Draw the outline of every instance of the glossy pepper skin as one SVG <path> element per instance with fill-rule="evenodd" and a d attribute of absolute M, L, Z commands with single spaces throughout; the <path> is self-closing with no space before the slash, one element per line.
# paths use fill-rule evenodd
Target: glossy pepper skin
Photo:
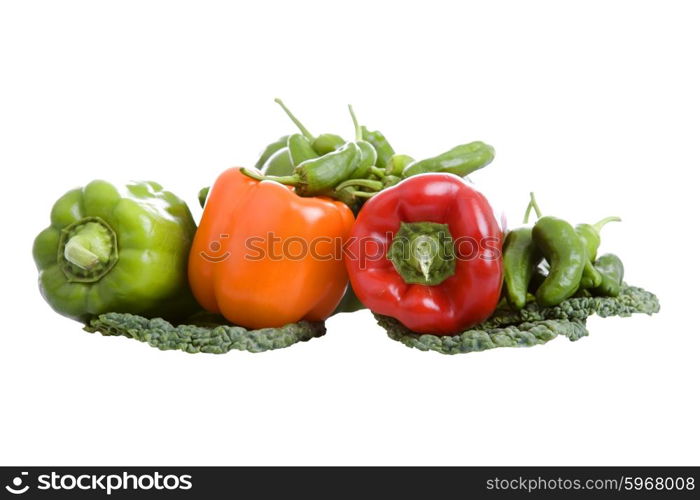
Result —
<path fill-rule="evenodd" d="M 125 312 L 153 317 L 177 318 L 186 316 L 196 308 L 187 283 L 187 259 L 196 228 L 189 209 L 183 201 L 154 182 L 131 183 L 121 188 L 101 180 L 96 180 L 81 188 L 70 190 L 54 204 L 51 213 L 51 225 L 40 233 L 34 241 L 33 254 L 39 273 L 39 284 L 42 295 L 57 313 L 83 322 L 105 312 Z"/>
<path fill-rule="evenodd" d="M 259 181 L 266 180 L 276 181 L 282 184 L 294 186 L 297 194 L 304 196 L 314 196 L 327 194 L 343 181 L 348 178 L 357 167 L 361 159 L 361 153 L 357 144 L 351 142 L 336 150 L 323 156 L 306 160 L 294 168 L 292 175 L 281 176 L 269 175 L 263 175 L 256 171 L 244 168 L 242 170 L 245 175 Z"/>
<path fill-rule="evenodd" d="M 601 256 L 595 261 L 595 266 L 602 276 L 601 284 L 593 291 L 599 295 L 617 297 L 621 291 L 624 274 L 624 266 L 620 258 L 613 254 L 609 253 Z"/>
<path fill-rule="evenodd" d="M 300 197 L 289 187 L 273 182 L 255 180 L 241 173 L 239 168 L 231 168 L 221 174 L 211 189 L 189 258 L 189 281 L 197 301 L 208 311 L 221 314 L 234 324 L 250 328 L 277 327 L 302 320 L 319 321 L 328 317 L 340 302 L 347 284 L 347 275 L 341 256 L 335 255 L 335 244 L 344 242 L 349 236 L 354 218 L 349 208 L 342 203 L 323 197 Z"/>
<path fill-rule="evenodd" d="M 426 174 L 412 177 L 384 190 L 367 201 L 358 216 L 348 248 L 346 263 L 352 286 L 360 301 L 376 313 L 396 318 L 413 331 L 441 335 L 454 334 L 486 319 L 492 314 L 499 300 L 503 274 L 501 254 L 503 235 L 490 206 L 485 197 L 459 177 L 449 174 Z M 402 233 L 410 236 L 403 248 L 432 249 L 424 255 L 422 251 L 409 252 L 403 260 L 395 254 Z M 424 282 L 437 283 L 432 285 L 418 283 L 425 276 Z M 428 254 L 436 257 L 423 260 L 422 256 Z"/>
<path fill-rule="evenodd" d="M 272 154 L 264 164 L 261 170 L 267 175 L 273 175 L 280 176 L 289 175 L 294 169 L 294 165 L 291 157 L 289 147 L 283 147 Z"/>
<path fill-rule="evenodd" d="M 597 252 L 601 242 L 600 231 L 607 223 L 622 220 L 618 217 L 607 217 L 594 224 L 576 224 L 575 229 L 581 239 L 587 254 L 587 259 L 582 276 L 581 285 L 584 288 L 596 288 L 600 286 L 603 278 L 593 264 L 596 258 Z"/>
<path fill-rule="evenodd" d="M 281 137 L 277 140 L 269 144 L 261 153 L 259 158 L 254 166 L 254 167 L 258 169 L 262 169 L 265 164 L 272 155 L 281 149 L 287 146 L 289 136 L 286 135 Z"/>
<path fill-rule="evenodd" d="M 308 139 L 301 134 L 293 134 L 289 136 L 287 146 L 292 167 L 297 166 L 305 161 L 316 158 L 319 156 L 314 150 Z M 292 173 L 293 169 L 291 171 L 274 174 L 277 175 L 288 175 Z"/>
<path fill-rule="evenodd" d="M 387 165 L 391 157 L 395 155 L 395 152 L 391 145 L 383 134 L 379 130 L 369 131 L 366 126 L 361 126 L 362 138 L 373 146 L 377 154 L 376 162 L 376 166 L 380 168 L 386 168 Z"/>
<path fill-rule="evenodd" d="M 493 161 L 495 152 L 493 147 L 480 141 L 476 141 L 470 143 L 457 146 L 435 157 L 417 161 L 410 164 L 403 170 L 403 177 L 408 177 L 419 174 L 428 172 L 451 173 L 460 176 L 466 176 L 473 172 L 486 166 Z"/>
<path fill-rule="evenodd" d="M 504 284 L 508 301 L 514 309 L 519 310 L 525 306 L 527 299 L 528 288 L 536 268 L 543 257 L 539 249 L 532 239 L 532 228 L 524 226 L 509 231 L 505 239 L 503 251 L 504 269 Z"/>
<path fill-rule="evenodd" d="M 583 271 L 587 258 L 587 254 L 581 239 L 576 231 L 567 221 L 551 216 L 544 216 L 537 221 L 532 231 L 532 236 L 538 247 L 549 263 L 550 269 L 547 277 L 537 291 L 537 300 L 540 305 L 547 307 L 557 305 L 574 294 L 579 288 Z"/>

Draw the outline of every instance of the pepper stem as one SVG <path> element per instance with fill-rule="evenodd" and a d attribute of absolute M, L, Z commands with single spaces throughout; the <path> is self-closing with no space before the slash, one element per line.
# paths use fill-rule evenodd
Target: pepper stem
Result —
<path fill-rule="evenodd" d="M 78 235 L 76 235 L 67 242 L 64 249 L 64 256 L 67 261 L 81 269 L 88 271 L 95 267 L 100 262 L 100 258 L 86 247 L 82 237 Z"/>
<path fill-rule="evenodd" d="M 532 208 L 535 212 L 536 215 L 538 219 L 542 217 L 542 213 L 538 204 L 535 198 L 534 192 L 530 192 L 530 203 Z"/>
<path fill-rule="evenodd" d="M 348 190 L 348 191 L 350 195 L 362 198 L 370 198 L 376 195 L 378 193 L 374 192 L 367 192 L 356 190 Z"/>
<path fill-rule="evenodd" d="M 281 106 L 281 107 L 287 115 L 305 137 L 310 141 L 314 141 L 315 138 L 310 132 L 287 107 L 284 103 L 280 98 L 275 98 L 274 101 Z"/>
<path fill-rule="evenodd" d="M 336 188 L 336 190 L 341 190 L 347 187 L 354 186 L 358 186 L 367 188 L 371 189 L 375 191 L 380 191 L 383 187 L 382 181 L 367 179 L 349 179 L 339 184 Z"/>
<path fill-rule="evenodd" d="M 116 235 L 112 229 L 105 221 L 98 217 L 87 217 L 68 226 L 62 230 L 59 242 L 58 264 L 69 282 L 83 282 L 87 283 L 96 282 L 109 272 L 116 263 L 118 259 L 117 240 Z"/>
<path fill-rule="evenodd" d="M 392 262 L 396 270 L 406 283 L 432 286 L 437 285 L 454 275 L 456 266 L 454 254 L 453 241 L 447 225 L 431 222 L 414 222 L 410 223 L 401 223 L 400 228 L 393 240 L 387 256 Z"/>
<path fill-rule="evenodd" d="M 622 220 L 620 217 L 614 216 L 610 216 L 612 217 L 607 217 L 599 221 L 592 225 L 597 232 L 600 232 L 601 230 L 607 223 L 612 222 L 619 222 Z"/>
<path fill-rule="evenodd" d="M 245 168 L 241 168 L 240 170 L 242 174 L 259 181 L 268 180 L 277 182 L 282 184 L 295 186 L 300 183 L 300 178 L 298 175 L 282 176 L 272 176 L 264 175 L 256 171 L 249 169 Z"/>
<path fill-rule="evenodd" d="M 529 202 L 526 209 L 525 213 L 523 217 L 523 224 L 527 224 L 529 221 L 530 215 L 532 208 L 532 204 L 533 203 Z"/>
<path fill-rule="evenodd" d="M 385 169 L 373 166 L 372 166 L 370 170 L 371 173 L 383 179 L 386 175 Z"/>
<path fill-rule="evenodd" d="M 353 122 L 355 133 L 355 141 L 359 141 L 363 139 L 362 135 L 362 131 L 351 104 L 348 104 L 348 108 Z"/>

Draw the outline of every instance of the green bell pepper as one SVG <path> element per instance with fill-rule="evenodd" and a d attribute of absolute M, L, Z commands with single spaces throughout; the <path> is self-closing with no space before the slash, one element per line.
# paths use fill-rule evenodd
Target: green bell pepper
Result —
<path fill-rule="evenodd" d="M 186 203 L 154 182 L 131 183 L 121 190 L 106 181 L 96 180 L 84 187 L 70 190 L 54 204 L 51 213 L 51 225 L 40 233 L 34 241 L 33 254 L 39 273 L 39 284 L 42 295 L 57 313 L 84 322 L 105 312 L 125 312 L 154 317 L 176 318 L 192 313 L 196 306 L 188 286 L 187 263 L 190 248 L 196 227 Z"/>

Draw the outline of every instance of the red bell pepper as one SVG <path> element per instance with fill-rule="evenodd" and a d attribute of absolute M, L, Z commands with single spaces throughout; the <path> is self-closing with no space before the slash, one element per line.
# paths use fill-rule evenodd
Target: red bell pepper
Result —
<path fill-rule="evenodd" d="M 374 312 L 396 318 L 413 331 L 440 335 L 455 334 L 486 319 L 493 313 L 499 300 L 503 275 L 501 254 L 503 233 L 486 198 L 462 179 L 452 174 L 430 173 L 411 177 L 377 194 L 364 205 L 355 223 L 348 248 L 346 263 L 352 286 L 361 302 Z"/>

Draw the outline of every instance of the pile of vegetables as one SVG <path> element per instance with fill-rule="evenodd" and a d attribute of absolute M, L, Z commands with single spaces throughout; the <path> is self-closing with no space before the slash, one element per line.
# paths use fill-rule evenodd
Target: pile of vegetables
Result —
<path fill-rule="evenodd" d="M 532 192 L 522 226 L 507 231 L 499 224 L 487 199 L 465 177 L 493 162 L 495 149 L 480 141 L 460 145 L 434 157 L 418 160 L 396 153 L 384 135 L 361 125 L 349 106 L 355 136 L 348 140 L 330 132 L 314 136 L 280 99 L 276 100 L 300 132 L 279 138 L 265 148 L 253 168 L 237 167 L 224 170 L 212 186 L 198 193 L 204 212 L 197 228 L 186 203 L 154 182 L 132 183 L 122 187 L 98 180 L 64 194 L 52 207 L 51 224 L 36 237 L 33 250 L 42 295 L 55 311 L 83 323 L 86 331 L 131 337 L 161 349 L 177 349 L 189 352 L 224 353 L 234 349 L 256 352 L 286 347 L 325 334 L 324 320 L 334 314 L 369 308 L 390 337 L 410 347 L 448 354 L 478 351 L 498 347 L 539 345 L 561 334 L 574 341 L 586 335 L 586 318 L 593 313 L 603 316 L 657 313 L 660 304 L 653 294 L 623 282 L 624 266 L 615 254 L 598 255 L 601 227 L 620 218 L 610 216 L 596 223 L 574 225 L 553 216 L 543 216 Z M 527 225 L 532 211 L 538 217 L 534 225 Z"/>

